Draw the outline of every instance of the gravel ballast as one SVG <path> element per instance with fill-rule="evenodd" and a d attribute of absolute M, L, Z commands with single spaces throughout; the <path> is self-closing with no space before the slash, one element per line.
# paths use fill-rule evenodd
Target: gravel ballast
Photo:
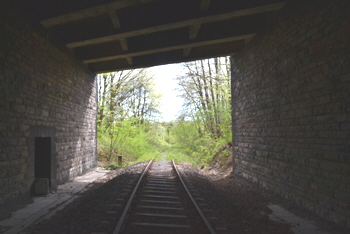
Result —
<path fill-rule="evenodd" d="M 276 222 L 271 220 L 268 216 L 272 211 L 266 206 L 270 204 L 277 204 L 283 201 L 240 178 L 238 178 L 229 172 L 225 173 L 220 173 L 216 171 L 200 170 L 189 165 L 179 165 L 180 172 L 187 182 L 189 180 L 193 187 L 202 198 L 201 204 L 203 203 L 209 211 L 205 214 L 219 219 L 215 221 L 215 226 L 222 228 L 222 233 L 293 233 L 288 224 Z M 112 171 L 107 178 L 95 182 L 91 188 L 50 218 L 28 227 L 24 233 L 95 233 L 102 232 L 113 233 L 114 222 L 115 226 L 122 211 L 123 204 L 127 201 L 128 193 L 134 185 L 136 180 L 147 163 L 141 163 L 122 169 Z M 119 203 L 115 200 L 118 198 Z"/>

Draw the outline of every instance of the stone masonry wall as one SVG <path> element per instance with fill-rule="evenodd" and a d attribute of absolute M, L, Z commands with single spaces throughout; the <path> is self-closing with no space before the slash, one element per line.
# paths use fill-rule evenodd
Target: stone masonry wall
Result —
<path fill-rule="evenodd" d="M 28 24 L 18 16 L 1 7 L 0 12 L 0 161 L 0 207 L 14 201 L 28 196 L 34 180 L 34 137 L 51 137 L 52 159 L 52 174 L 51 186 L 54 187 L 87 171 L 96 166 L 97 159 L 96 152 L 96 116 L 97 108 L 95 75 L 89 71 L 79 62 L 73 59 L 69 52 L 51 42 L 48 36 Z"/>
<path fill-rule="evenodd" d="M 234 166 L 235 173 L 315 213 L 320 217 L 346 227 L 350 227 L 350 13 L 350 1 L 300 0 L 289 1 L 279 14 L 278 20 L 272 23 L 265 31 L 254 38 L 244 50 L 232 58 L 232 83 Z"/>

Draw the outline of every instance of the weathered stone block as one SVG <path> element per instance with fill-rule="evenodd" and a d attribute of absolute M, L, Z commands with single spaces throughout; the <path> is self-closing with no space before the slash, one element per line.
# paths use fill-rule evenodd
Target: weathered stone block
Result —
<path fill-rule="evenodd" d="M 52 172 L 51 185 L 55 186 L 91 169 L 96 166 L 96 132 L 89 129 L 96 129 L 96 110 L 97 112 L 95 74 L 91 73 L 83 64 L 76 60 L 66 51 L 49 40 L 48 36 L 44 32 L 39 32 L 20 16 L 12 14 L 6 7 L 0 7 L 0 21 L 6 23 L 0 24 L 1 36 L 6 45 L 0 43 L 0 80 L 2 92 L 0 92 L 1 107 L 4 111 L 1 116 L 0 131 L 0 161 L 6 164 L 5 168 L 0 168 L 0 181 L 6 180 L 8 186 L 2 187 L 0 209 L 2 204 L 24 193 L 29 193 L 35 179 L 34 158 L 34 137 L 52 137 Z M 56 143 L 65 142 L 64 147 L 55 147 Z M 49 133 L 42 128 L 53 129 L 53 133 Z M 66 155 L 62 160 L 58 159 L 59 155 Z M 44 194 L 47 186 L 43 185 Z M 31 131 L 37 127 L 38 131 Z M 79 160 L 73 159 L 79 156 Z"/>
<path fill-rule="evenodd" d="M 275 27 L 268 32 L 259 34 L 249 45 L 232 58 L 232 103 L 234 107 L 233 120 L 233 143 L 235 168 L 234 172 L 293 201 L 326 219 L 346 226 L 350 213 L 345 213 L 344 203 L 348 198 L 350 182 L 350 163 L 349 98 L 347 94 L 349 89 L 350 54 L 346 52 L 350 45 L 348 38 L 349 27 L 343 23 L 348 21 L 348 12 L 341 9 L 350 9 L 350 3 L 325 1 L 320 2 L 312 1 L 294 1 L 288 3 L 282 12 Z M 256 164 L 260 167 L 258 171 L 252 165 Z M 285 190 L 286 186 L 293 189 Z"/>

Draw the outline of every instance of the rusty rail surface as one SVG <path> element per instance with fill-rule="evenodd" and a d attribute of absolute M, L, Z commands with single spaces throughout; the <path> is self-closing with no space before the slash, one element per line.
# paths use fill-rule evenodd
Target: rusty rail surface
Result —
<path fill-rule="evenodd" d="M 130 196 L 114 231 L 113 234 L 126 233 L 137 233 L 141 231 L 143 233 L 174 233 L 206 233 L 215 234 L 215 231 L 203 213 L 181 176 L 173 159 L 171 162 L 163 163 L 150 161 L 144 169 L 135 186 Z"/>
<path fill-rule="evenodd" d="M 190 192 L 182 178 L 175 164 L 174 160 L 172 160 L 172 163 L 177 174 L 181 182 L 189 197 L 196 209 L 203 221 L 207 227 L 211 234 L 215 234 L 216 233 L 215 231 L 205 216 Z"/>
<path fill-rule="evenodd" d="M 122 226 L 125 221 L 128 210 L 129 211 L 132 200 L 133 200 L 136 193 L 143 178 L 147 172 L 150 166 L 153 162 L 153 160 L 151 160 L 147 165 L 144 170 L 139 179 L 136 185 L 133 190 L 132 194 L 131 194 L 127 203 L 120 218 L 116 227 L 113 233 L 114 234 L 118 234 L 120 231 Z"/>

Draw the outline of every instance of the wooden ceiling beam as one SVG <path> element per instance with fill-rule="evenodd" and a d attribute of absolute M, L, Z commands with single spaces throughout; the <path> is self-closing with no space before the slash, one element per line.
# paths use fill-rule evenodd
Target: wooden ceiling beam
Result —
<path fill-rule="evenodd" d="M 170 61 L 166 60 L 160 63 L 147 62 L 137 63 L 127 66 L 125 66 L 125 64 L 116 63 L 104 64 L 93 64 L 89 65 L 91 71 L 97 74 L 102 73 L 112 72 L 131 69 L 145 68 L 158 65 L 177 63 L 194 61 L 195 60 L 205 59 L 217 57 L 231 56 L 235 55 L 238 51 L 233 50 L 232 51 L 220 52 L 208 54 L 200 56 L 194 56 L 186 58 L 176 58 Z"/>
<path fill-rule="evenodd" d="M 195 39 L 197 37 L 199 30 L 201 26 L 201 24 L 193 24 L 195 25 L 191 25 L 190 28 L 189 38 L 191 39 Z"/>
<path fill-rule="evenodd" d="M 222 14 L 208 16 L 189 20 L 167 24 L 127 32 L 123 33 L 117 34 L 96 38 L 79 41 L 66 44 L 67 48 L 73 48 L 90 45 L 108 42 L 118 40 L 121 38 L 125 38 L 153 33 L 163 31 L 179 28 L 191 26 L 191 25 L 209 23 L 213 22 L 226 20 L 234 18 L 240 17 L 262 13 L 274 11 L 281 9 L 285 4 L 285 2 L 280 2 L 278 3 L 240 10 Z"/>
<path fill-rule="evenodd" d="M 121 29 L 121 22 L 120 24 L 119 16 L 117 15 L 115 10 L 110 10 L 109 13 L 109 15 L 111 19 L 115 29 Z M 128 51 L 129 48 L 128 47 L 127 39 L 125 38 L 120 38 L 119 41 L 121 45 L 123 51 Z M 127 62 L 130 66 L 131 65 L 133 64 L 132 57 L 126 57 Z"/>
<path fill-rule="evenodd" d="M 129 65 L 133 65 L 133 61 L 132 57 L 126 57 L 127 62 Z"/>
<path fill-rule="evenodd" d="M 57 25 L 64 24 L 75 21 L 83 19 L 97 16 L 101 15 L 106 14 L 112 10 L 116 10 L 125 8 L 154 1 L 157 1 L 155 0 L 119 0 L 121 1 L 116 1 L 109 4 L 97 6 L 66 14 L 55 17 L 41 21 L 40 23 L 45 27 L 51 27 Z"/>
<path fill-rule="evenodd" d="M 197 37 L 201 24 L 195 24 L 190 27 L 190 39 L 195 39 Z M 200 11 L 207 11 L 211 2 L 211 0 L 201 0 L 200 7 Z"/>
<path fill-rule="evenodd" d="M 200 11 L 206 11 L 208 9 L 211 2 L 211 0 L 201 0 L 200 9 Z"/>
<path fill-rule="evenodd" d="M 128 51 L 128 46 L 127 39 L 123 38 L 120 38 L 119 40 L 123 51 Z"/>
<path fill-rule="evenodd" d="M 119 18 L 119 16 L 117 15 L 115 10 L 111 10 L 108 12 L 114 27 L 114 28 L 118 30 L 121 29 L 121 24 Z"/>
<path fill-rule="evenodd" d="M 115 10 L 110 10 L 109 13 L 109 15 L 111 19 L 115 29 L 119 30 L 120 28 L 121 30 L 121 24 L 119 18 L 119 16 L 117 15 Z M 120 38 L 119 41 L 121 45 L 123 51 L 128 51 L 128 46 L 127 39 L 125 38 Z M 127 61 L 129 65 L 132 65 L 132 59 L 129 57 L 127 57 Z"/>
<path fill-rule="evenodd" d="M 192 49 L 192 47 L 187 47 L 183 49 L 183 56 L 185 57 L 189 56 L 190 53 Z"/>
<path fill-rule="evenodd" d="M 189 34 L 189 38 L 190 40 L 194 40 L 198 35 L 201 24 L 195 24 L 190 26 Z M 201 0 L 200 7 L 200 11 L 206 11 L 209 7 L 211 0 Z M 192 48 L 190 47 L 188 47 L 183 50 L 183 56 L 186 57 L 190 54 Z"/>
<path fill-rule="evenodd" d="M 254 37 L 257 34 L 245 34 L 247 35 L 236 36 L 224 38 L 213 40 L 198 42 L 181 45 L 172 46 L 163 48 L 161 48 L 150 50 L 141 51 L 110 56 L 98 58 L 93 59 L 83 60 L 84 63 L 94 63 L 112 60 L 119 59 L 123 59 L 123 58 L 140 56 L 170 51 L 175 50 L 190 48 L 210 45 L 234 41 L 243 40 Z"/>

